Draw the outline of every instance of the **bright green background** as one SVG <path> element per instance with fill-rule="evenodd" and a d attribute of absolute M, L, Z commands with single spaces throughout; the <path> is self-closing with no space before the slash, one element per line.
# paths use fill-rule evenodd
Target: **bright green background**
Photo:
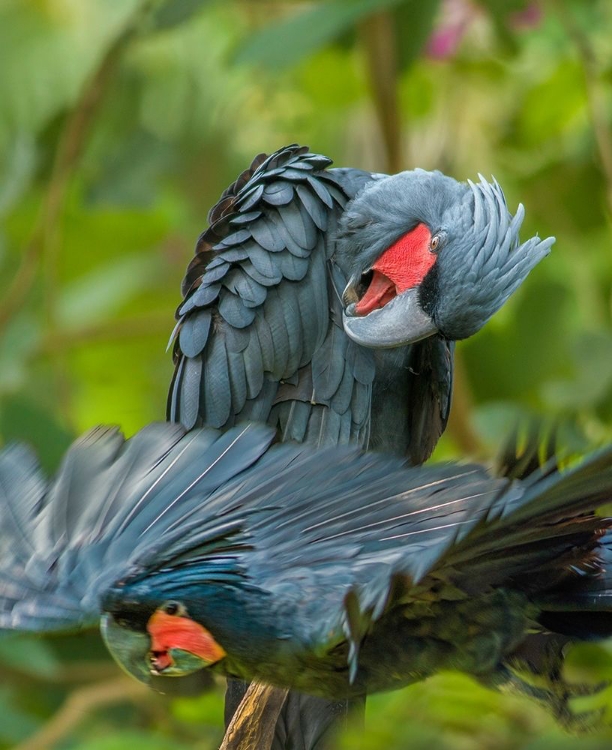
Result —
<path fill-rule="evenodd" d="M 437 457 L 473 454 L 490 458 L 517 414 L 554 416 L 566 447 L 576 451 L 612 438 L 611 215 L 612 199 L 612 4 L 606 1 L 558 0 L 540 4 L 541 21 L 521 26 L 514 14 L 526 4 L 517 0 L 481 0 L 457 54 L 436 61 L 422 53 L 440 4 L 423 0 L 329 0 L 325 2 L 162 0 L 0 0 L 0 431 L 4 439 L 24 438 L 35 444 L 46 467 L 52 468 L 73 436 L 96 423 L 119 423 L 129 435 L 148 421 L 163 418 L 172 364 L 166 349 L 181 278 L 211 203 L 254 155 L 296 141 L 333 157 L 336 164 L 384 171 L 412 167 L 439 168 L 459 178 L 494 174 L 504 187 L 510 204 L 526 203 L 526 233 L 555 234 L 559 242 L 509 305 L 477 336 L 461 345 L 453 420 Z M 52 640 L 0 639 L 0 747 L 114 750 L 213 748 L 221 736 L 221 691 L 196 699 L 169 700 L 140 689 L 114 669 L 95 636 Z M 496 696 L 454 674 L 405 691 L 371 699 L 367 731 L 346 736 L 344 748 L 528 749 L 610 748 L 612 732 L 576 740 L 563 735 L 544 712 L 522 699 Z M 573 679 L 612 677 L 612 650 L 597 646 L 573 655 Z"/>

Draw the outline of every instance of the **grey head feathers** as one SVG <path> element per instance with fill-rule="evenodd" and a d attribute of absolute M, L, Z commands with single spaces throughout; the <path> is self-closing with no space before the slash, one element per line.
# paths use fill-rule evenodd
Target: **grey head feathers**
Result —
<path fill-rule="evenodd" d="M 480 183 L 459 182 L 441 173 L 417 169 L 374 181 L 365 187 L 347 206 L 339 224 L 336 239 L 336 261 L 353 284 L 366 273 L 383 253 L 401 237 L 421 223 L 440 236 L 437 259 L 418 287 L 420 306 L 442 336 L 452 340 L 466 338 L 480 329 L 520 285 L 539 261 L 549 253 L 555 238 L 540 239 L 536 236 L 521 244 L 519 234 L 525 212 L 521 204 L 513 217 L 509 212 L 503 192 L 496 180 L 490 183 L 480 176 Z"/>
<path fill-rule="evenodd" d="M 470 222 L 472 196 L 467 184 L 460 183 L 438 171 L 429 172 L 421 169 L 415 169 L 380 179 L 368 185 L 347 205 L 339 223 L 336 244 L 336 261 L 349 277 L 361 273 L 372 265 L 380 255 L 400 237 L 420 223 L 425 223 L 433 232 L 443 228 L 458 234 L 466 230 Z"/>
<path fill-rule="evenodd" d="M 536 235 L 521 244 L 519 233 L 525 214 L 524 206 L 520 203 L 514 217 L 509 213 L 503 192 L 496 180 L 489 184 L 480 174 L 480 183 L 468 182 L 470 192 L 471 219 L 463 233 L 456 241 L 446 242 L 439 259 L 421 285 L 420 294 L 423 308 L 433 319 L 441 333 L 448 338 L 455 340 L 472 336 L 500 308 L 522 283 L 533 268 L 548 254 L 555 241 L 554 236 L 542 240 Z"/>

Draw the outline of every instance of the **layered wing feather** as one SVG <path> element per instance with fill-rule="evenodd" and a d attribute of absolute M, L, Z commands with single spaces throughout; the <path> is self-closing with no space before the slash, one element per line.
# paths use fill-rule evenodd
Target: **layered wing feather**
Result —
<path fill-rule="evenodd" d="M 212 226 L 201 235 L 184 283 L 185 300 L 179 308 L 174 348 L 176 368 L 169 395 L 168 418 L 190 428 L 198 423 L 221 428 L 245 419 L 267 421 L 279 428 L 283 438 L 329 445 L 342 440 L 366 441 L 373 374 L 372 353 L 358 350 L 343 334 L 338 306 L 327 275 L 335 223 L 350 195 L 326 168 L 332 161 L 303 147 L 289 146 L 267 157 L 261 154 L 226 192 L 208 216 Z M 363 176 L 347 189 L 359 187 L 368 173 L 358 173 Z"/>
<path fill-rule="evenodd" d="M 201 235 L 183 285 L 185 300 L 179 308 L 174 350 L 176 367 L 168 402 L 168 418 L 188 426 L 203 425 L 225 428 L 244 420 L 265 421 L 277 427 L 279 438 L 320 446 L 351 443 L 366 447 L 372 436 L 373 444 L 409 456 L 414 465 L 426 460 L 444 429 L 448 417 L 452 379 L 452 344 L 437 338 L 411 346 L 407 365 L 388 373 L 383 362 L 377 372 L 375 351 L 358 346 L 343 333 L 341 294 L 347 278 L 333 260 L 336 224 L 347 202 L 385 176 L 354 169 L 328 169 L 330 160 L 293 145 L 266 157 L 262 154 L 225 192 L 208 217 L 212 226 Z M 405 415 L 397 430 L 371 428 L 374 377 L 382 381 L 399 375 L 402 380 L 394 400 L 384 395 L 392 410 Z"/>
<path fill-rule="evenodd" d="M 504 585 L 527 592 L 541 606 L 548 623 L 556 621 L 546 610 L 578 611 L 582 602 L 592 611 L 610 612 L 612 583 L 604 568 L 609 556 L 610 522 L 592 511 L 609 500 L 612 492 L 612 447 L 562 474 L 544 467 L 522 482 L 492 477 L 480 466 L 454 465 L 405 469 L 389 459 L 348 453 L 318 457 L 310 469 L 305 454 L 291 466 L 293 494 L 284 508 L 269 512 L 259 523 L 248 526 L 254 546 L 245 557 L 245 568 L 262 587 L 283 600 L 292 599 L 291 619 L 296 639 L 308 648 L 330 648 L 344 639 L 350 641 L 351 672 L 355 674 L 359 641 L 382 615 L 395 607 L 410 608 L 411 604 L 438 598 L 465 598 Z M 597 626 L 578 615 L 573 627 L 596 633 Z M 282 484 L 283 473 L 277 471 L 274 481 Z M 316 484 L 308 475 L 316 470 Z M 263 459 L 268 461 L 275 449 Z"/>
<path fill-rule="evenodd" d="M 96 429 L 71 446 L 53 482 L 43 476 L 32 453 L 24 446 L 14 445 L 0 452 L 0 545 L 3 553 L 0 569 L 0 628 L 45 631 L 72 629 L 95 624 L 99 615 L 101 595 L 113 584 L 148 565 L 161 565 L 181 548 L 185 525 L 189 531 L 189 515 L 200 508 L 203 500 L 263 455 L 274 433 L 266 427 L 246 427 L 224 435 L 214 431 L 197 431 L 187 435 L 180 425 L 153 424 L 127 442 L 116 429 Z M 236 518 L 227 526 L 217 522 L 214 506 L 209 505 L 206 518 L 198 517 L 198 539 L 205 537 L 208 521 L 214 525 L 213 539 L 217 539 L 223 529 L 228 533 L 239 525 Z"/>
<path fill-rule="evenodd" d="M 544 466 L 524 481 L 492 476 L 481 466 L 453 464 L 408 469 L 399 459 L 345 447 L 316 451 L 304 446 L 275 445 L 247 470 L 209 496 L 200 510 L 194 511 L 174 557 L 166 552 L 162 559 L 171 573 L 168 584 L 187 573 L 194 588 L 219 579 L 210 577 L 222 565 L 225 583 L 242 587 L 248 583 L 271 597 L 269 613 L 276 623 L 285 616 L 284 629 L 292 634 L 296 647 L 325 650 L 346 639 L 355 644 L 391 608 L 442 596 L 460 599 L 502 584 L 522 589 L 544 604 L 549 593 L 576 575 L 591 576 L 594 582 L 603 574 L 598 541 L 610 522 L 591 513 L 612 493 L 612 448 L 590 458 L 578 467 L 561 474 Z M 225 507 L 224 523 L 235 524 L 236 536 L 229 539 L 224 530 L 216 540 L 208 518 L 215 507 Z M 136 577 L 141 579 L 160 567 L 151 557 L 148 568 Z M 593 583 L 592 593 L 603 587 Z"/>
<path fill-rule="evenodd" d="M 104 594 L 121 582 L 115 592 L 131 591 L 122 584 L 155 576 L 158 583 L 166 577 L 197 585 L 218 582 L 246 591 L 253 587 L 270 596 L 270 617 L 287 619 L 286 628 L 306 648 L 326 648 L 348 638 L 354 660 L 359 639 L 390 608 L 440 595 L 440 586 L 459 597 L 497 585 L 519 586 L 536 600 L 572 609 L 572 597 L 552 599 L 557 583 L 580 575 L 594 582 L 588 591 L 608 609 L 609 587 L 602 588 L 598 540 L 611 523 L 591 513 L 612 493 L 612 447 L 564 473 L 539 471 L 524 481 L 493 477 L 482 466 L 453 464 L 407 469 L 400 460 L 343 446 L 318 452 L 307 446 L 270 445 L 275 430 L 258 424 L 225 431 L 196 430 L 186 435 L 177 425 L 152 425 L 127 442 L 114 430 L 96 430 L 71 447 L 55 480 L 47 485 L 29 451 L 15 446 L 0 453 L 0 523 L 3 558 L 0 574 L 0 627 L 52 631 L 94 623 Z"/>

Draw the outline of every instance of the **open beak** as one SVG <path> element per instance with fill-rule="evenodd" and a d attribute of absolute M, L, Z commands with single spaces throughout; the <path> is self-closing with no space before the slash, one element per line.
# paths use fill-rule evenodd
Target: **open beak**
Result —
<path fill-rule="evenodd" d="M 147 634 L 134 632 L 118 626 L 110 615 L 106 614 L 102 616 L 101 629 L 103 639 L 111 654 L 123 671 L 158 692 L 179 697 L 197 695 L 210 689 L 213 683 L 213 677 L 209 670 L 205 669 L 201 659 L 186 652 L 172 649 L 169 653 L 172 663 L 166 670 L 156 671 L 153 661 L 155 656 L 150 653 L 150 639 Z M 181 676 L 182 680 L 168 680 L 166 676 Z"/>
<path fill-rule="evenodd" d="M 194 649 L 203 649 L 202 656 L 179 646 L 189 644 L 189 638 L 184 638 L 182 644 L 180 630 L 173 634 L 180 645 L 170 647 L 159 643 L 160 639 L 149 632 L 141 633 L 119 625 L 110 614 L 104 613 L 101 619 L 101 631 L 103 639 L 110 653 L 124 671 L 141 682 L 153 687 L 160 678 L 186 676 L 199 671 L 224 657 L 225 653 L 204 628 L 187 618 L 172 617 L 163 613 L 156 613 L 158 619 L 162 619 L 162 629 L 165 621 L 173 622 L 187 630 L 187 634 L 192 636 L 191 644 Z"/>
<path fill-rule="evenodd" d="M 149 662 L 151 674 L 167 677 L 181 677 L 197 671 L 207 666 L 207 662 L 200 657 L 184 650 L 180 649 L 172 649 L 160 655 L 154 652 L 149 654 Z"/>
<path fill-rule="evenodd" d="M 376 308 L 364 315 L 358 315 L 357 303 L 352 302 L 345 307 L 343 314 L 343 327 L 348 336 L 357 343 L 365 347 L 382 348 L 392 348 L 414 343 L 439 332 L 433 321 L 423 310 L 419 302 L 418 287 L 412 287 L 394 297 L 382 307 Z M 344 293 L 344 300 L 350 299 L 352 292 L 352 285 L 350 281 Z"/>

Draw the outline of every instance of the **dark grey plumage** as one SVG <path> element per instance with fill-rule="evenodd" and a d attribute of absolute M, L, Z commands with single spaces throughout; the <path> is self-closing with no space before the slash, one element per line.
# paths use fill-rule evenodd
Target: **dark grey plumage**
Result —
<path fill-rule="evenodd" d="M 0 452 L 0 542 L 3 564 L 0 573 L 0 628 L 40 631 L 69 630 L 98 624 L 101 596 L 113 583 L 158 561 L 161 565 L 182 546 L 192 511 L 202 507 L 202 501 L 213 485 L 219 486 L 260 457 L 273 437 L 268 429 L 247 427 L 222 435 L 213 431 L 200 431 L 185 435 L 184 427 L 174 424 L 151 424 L 127 442 L 115 428 L 96 428 L 72 445 L 52 483 L 44 477 L 33 454 L 23 445 L 13 445 Z"/>
<path fill-rule="evenodd" d="M 515 218 L 510 215 L 498 183 L 460 183 L 439 173 L 418 169 L 389 176 L 348 169 L 329 169 L 330 160 L 293 145 L 268 157 L 261 156 L 228 188 L 210 214 L 211 227 L 201 236 L 185 280 L 174 349 L 177 366 L 169 396 L 168 417 L 189 427 L 200 423 L 222 428 L 253 414 L 251 403 L 266 382 L 268 410 L 258 409 L 263 418 L 297 441 L 317 436 L 317 444 L 338 439 L 362 442 L 368 435 L 373 445 L 408 455 L 415 464 L 427 459 L 445 426 L 449 412 L 452 378 L 452 347 L 446 342 L 472 335 L 500 307 L 547 252 L 554 239 L 519 241 L 518 233 L 525 212 L 520 205 Z M 442 243 L 434 264 L 418 286 L 400 294 L 386 306 L 347 321 L 348 308 L 341 295 L 347 283 L 357 289 L 365 271 L 402 236 L 421 223 Z M 410 322 L 401 316 L 414 313 L 420 321 L 411 339 Z M 374 353 L 365 347 L 398 347 L 393 354 Z M 275 382 L 277 390 L 271 402 L 269 398 Z M 384 336 L 379 322 L 387 320 Z M 186 359 L 200 364 L 186 366 Z M 403 308 L 404 295 L 410 304 Z"/>
<path fill-rule="evenodd" d="M 0 628 L 49 631 L 92 625 L 103 611 L 107 641 L 122 664 L 140 678 L 150 680 L 151 615 L 167 601 L 184 603 L 190 619 L 205 626 L 226 654 L 211 667 L 230 676 L 258 678 L 325 696 L 347 696 L 400 687 L 447 668 L 462 669 L 490 686 L 509 679 L 508 669 L 536 669 L 543 637 L 554 650 L 549 692 L 514 680 L 527 693 L 544 700 L 565 721 L 572 719 L 566 703 L 572 689 L 559 678 L 566 643 L 611 635 L 612 579 L 606 568 L 612 546 L 611 521 L 592 512 L 612 493 L 612 449 L 607 447 L 561 475 L 552 465 L 521 479 L 494 478 L 480 466 L 454 464 L 407 469 L 399 459 L 337 446 L 318 452 L 307 446 L 271 445 L 275 430 L 259 424 L 225 431 L 197 430 L 185 435 L 182 427 L 153 424 L 127 442 L 114 430 L 94 430 L 72 446 L 54 480 L 46 480 L 29 450 L 15 445 L 0 452 L 0 542 Z"/>
<path fill-rule="evenodd" d="M 200 423 L 220 428 L 254 416 L 252 400 L 262 397 L 257 417 L 277 426 L 280 435 L 299 441 L 313 439 L 319 444 L 350 441 L 362 445 L 369 439 L 376 367 L 374 353 L 353 343 L 343 331 L 341 292 L 347 281 L 346 269 L 329 262 L 335 251 L 336 226 L 349 200 L 382 177 L 353 169 L 328 169 L 330 160 L 293 146 L 256 161 L 223 196 L 210 215 L 211 226 L 200 239 L 184 284 L 185 300 L 180 307 L 174 349 L 177 366 L 168 401 L 168 417 L 189 427 Z M 430 390 L 413 382 L 426 377 L 413 368 L 400 368 L 398 398 L 404 400 L 411 422 L 406 418 L 395 443 L 386 448 L 408 454 L 417 463 L 428 457 L 447 421 L 451 388 Z M 448 345 L 434 341 L 415 354 L 419 361 L 432 356 L 432 365 L 424 363 L 423 372 L 432 372 Z M 452 357 L 446 357 L 448 383 L 452 380 Z M 410 437 L 411 424 L 418 428 Z M 266 383 L 266 395 L 259 393 Z M 432 398 L 420 398 L 427 391 Z"/>
<path fill-rule="evenodd" d="M 189 427 L 199 425 L 227 428 L 246 418 L 265 421 L 277 428 L 277 438 L 325 446 L 350 443 L 406 455 L 415 466 L 428 459 L 448 421 L 452 386 L 453 346 L 446 338 L 458 338 L 479 328 L 493 311 L 478 287 L 478 275 L 485 276 L 489 291 L 500 305 L 505 298 L 503 284 L 495 286 L 496 269 L 482 268 L 468 278 L 474 281 L 453 294 L 454 270 L 448 271 L 451 290 L 444 300 L 437 299 L 448 272 L 430 278 L 423 304 L 439 304 L 440 321 L 428 340 L 404 345 L 387 352 L 380 349 L 377 336 L 362 346 L 348 335 L 343 318 L 347 310 L 341 294 L 351 279 L 357 280 L 378 255 L 421 220 L 436 228 L 442 215 L 447 216 L 447 232 L 464 241 L 478 224 L 478 240 L 491 250 L 481 235 L 482 212 L 474 217 L 475 196 L 469 186 L 438 174 L 417 170 L 390 177 L 354 169 L 330 169 L 331 160 L 291 145 L 267 157 L 262 155 L 227 189 L 209 215 L 210 228 L 201 235 L 185 279 L 174 350 L 176 369 L 169 396 L 168 417 Z M 456 310 L 465 293 L 472 295 L 474 320 L 463 320 Z M 500 229 L 504 219 L 499 210 L 491 215 L 490 238 Z M 286 708 L 285 719 L 296 709 Z M 276 747 L 286 747 L 278 736 Z M 535 263 L 535 253 L 525 253 Z M 293 734 L 289 742 L 301 742 Z M 514 247 L 514 234 L 507 245 Z M 400 320 L 400 329 L 410 322 Z"/>
<path fill-rule="evenodd" d="M 472 198 L 468 186 L 436 171 L 430 173 L 419 168 L 375 180 L 347 206 L 339 223 L 336 256 L 338 262 L 349 276 L 362 272 L 373 264 L 376 259 L 401 236 L 420 222 L 436 228 L 445 224 L 451 225 L 454 237 L 460 237 L 469 231 L 472 221 Z M 448 215 L 446 222 L 441 218 Z"/>

